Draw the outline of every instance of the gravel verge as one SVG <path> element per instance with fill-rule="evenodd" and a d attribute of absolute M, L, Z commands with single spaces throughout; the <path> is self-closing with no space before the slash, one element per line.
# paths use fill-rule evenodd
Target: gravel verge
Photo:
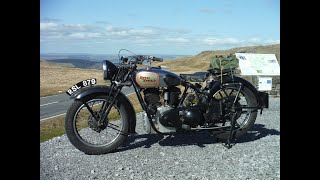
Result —
<path fill-rule="evenodd" d="M 65 135 L 40 143 L 40 179 L 46 180 L 51 179 L 127 179 L 152 179 L 156 180 L 179 179 L 229 179 L 280 179 L 280 97 L 270 97 L 269 101 L 270 105 L 269 109 L 264 109 L 263 114 L 258 116 L 255 124 L 251 130 L 245 135 L 240 138 L 234 146 L 230 149 L 225 148 L 222 143 L 218 142 L 206 132 L 195 133 L 171 136 L 160 136 L 156 134 L 146 134 L 143 129 L 141 118 L 141 113 L 137 114 L 137 131 L 139 135 L 136 137 L 129 137 L 125 145 L 116 152 L 102 155 L 87 155 L 78 150 L 70 143 Z"/>

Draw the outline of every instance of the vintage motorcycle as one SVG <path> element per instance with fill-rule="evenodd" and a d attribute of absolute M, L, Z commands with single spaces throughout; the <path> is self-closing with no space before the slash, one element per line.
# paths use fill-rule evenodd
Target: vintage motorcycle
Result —
<path fill-rule="evenodd" d="M 229 149 L 231 140 L 236 139 L 245 134 L 254 124 L 259 108 L 261 115 L 263 108 L 268 108 L 269 93 L 259 91 L 249 82 L 232 74 L 232 69 L 211 69 L 206 72 L 196 72 L 192 74 L 183 74 L 177 75 L 160 67 L 151 67 L 151 61 L 163 61 L 163 59 L 147 55 L 137 55 L 123 48 L 119 52 L 119 64 L 116 65 L 105 59 L 102 64 L 104 80 L 110 80 L 110 86 L 96 85 L 96 78 L 82 81 L 71 87 L 66 93 L 74 99 L 65 116 L 65 131 L 68 138 L 75 147 L 86 154 L 102 154 L 112 152 L 124 143 L 127 137 L 136 133 L 136 113 L 130 101 L 121 91 L 124 86 L 133 86 L 135 92 L 143 110 L 143 127 L 147 134 L 156 133 L 164 135 L 194 131 L 208 131 L 217 139 L 225 141 L 224 145 Z M 122 50 L 129 52 L 134 55 L 120 56 Z M 138 68 L 142 63 L 148 63 L 146 67 Z"/>

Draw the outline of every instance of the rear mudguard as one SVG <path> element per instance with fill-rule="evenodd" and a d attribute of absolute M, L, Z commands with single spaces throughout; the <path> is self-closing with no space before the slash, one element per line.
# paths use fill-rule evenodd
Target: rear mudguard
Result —
<path fill-rule="evenodd" d="M 83 88 L 71 95 L 71 99 L 87 101 L 88 100 L 93 96 L 102 95 L 106 95 L 108 96 L 111 89 L 109 86 L 102 86 L 98 85 L 96 86 L 92 86 Z M 127 97 L 126 95 L 125 95 L 121 92 L 120 91 L 117 97 L 117 100 L 121 102 L 125 107 L 125 108 L 129 123 L 129 134 L 135 133 L 136 121 L 136 116 L 135 111 L 130 101 Z M 116 94 L 116 90 L 113 90 L 112 95 L 114 95 Z"/>
<path fill-rule="evenodd" d="M 264 106 L 259 94 L 259 92 L 257 90 L 251 83 L 244 79 L 239 77 L 234 76 L 233 78 L 229 76 L 225 76 L 227 77 L 223 77 L 222 80 L 223 83 L 232 82 L 239 82 L 241 83 L 253 92 L 254 96 L 255 95 L 258 102 L 258 109 L 262 109 L 263 107 Z M 221 81 L 215 81 L 210 90 L 210 97 L 218 90 L 221 83 Z"/>

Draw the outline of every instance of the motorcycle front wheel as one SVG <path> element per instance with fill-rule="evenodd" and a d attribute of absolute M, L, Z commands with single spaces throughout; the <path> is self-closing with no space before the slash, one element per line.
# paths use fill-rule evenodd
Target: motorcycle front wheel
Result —
<path fill-rule="evenodd" d="M 90 154 L 95 155 L 108 153 L 113 151 L 123 144 L 127 136 L 128 130 L 128 118 L 125 112 L 125 108 L 123 104 L 116 100 L 108 114 L 102 123 L 98 123 L 96 119 L 92 115 L 87 108 L 83 102 L 79 100 L 75 100 L 67 111 L 65 119 L 65 128 L 66 134 L 70 142 L 78 149 L 86 154 Z M 94 114 L 98 119 L 105 113 L 101 111 L 103 105 L 107 103 L 107 96 L 103 95 L 93 96 L 85 101 Z"/>

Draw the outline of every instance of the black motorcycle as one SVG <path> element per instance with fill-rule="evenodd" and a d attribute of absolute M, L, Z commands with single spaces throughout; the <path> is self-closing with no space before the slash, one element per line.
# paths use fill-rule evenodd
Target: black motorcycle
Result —
<path fill-rule="evenodd" d="M 136 133 L 136 113 L 129 99 L 120 90 L 125 86 L 133 87 L 143 110 L 143 127 L 147 134 L 156 133 L 164 135 L 194 131 L 209 131 L 214 137 L 224 141 L 227 148 L 231 147 L 231 140 L 238 138 L 246 133 L 253 125 L 257 117 L 258 109 L 262 113 L 263 108 L 268 108 L 268 93 L 260 92 L 249 82 L 242 78 L 235 76 L 232 69 L 211 69 L 206 72 L 197 72 L 193 74 L 183 74 L 177 75 L 161 68 L 151 66 L 152 61 L 163 61 L 163 59 L 147 55 L 141 55 L 119 56 L 123 49 L 118 52 L 120 64 L 116 65 L 107 60 L 103 60 L 103 80 L 110 80 L 110 86 L 96 85 L 96 79 L 90 79 L 79 82 L 70 88 L 67 92 L 74 100 L 66 113 L 65 122 L 65 132 L 71 143 L 77 148 L 87 154 L 101 154 L 113 151 L 123 144 L 128 136 Z M 147 67 L 139 69 L 136 65 L 148 63 Z"/>

